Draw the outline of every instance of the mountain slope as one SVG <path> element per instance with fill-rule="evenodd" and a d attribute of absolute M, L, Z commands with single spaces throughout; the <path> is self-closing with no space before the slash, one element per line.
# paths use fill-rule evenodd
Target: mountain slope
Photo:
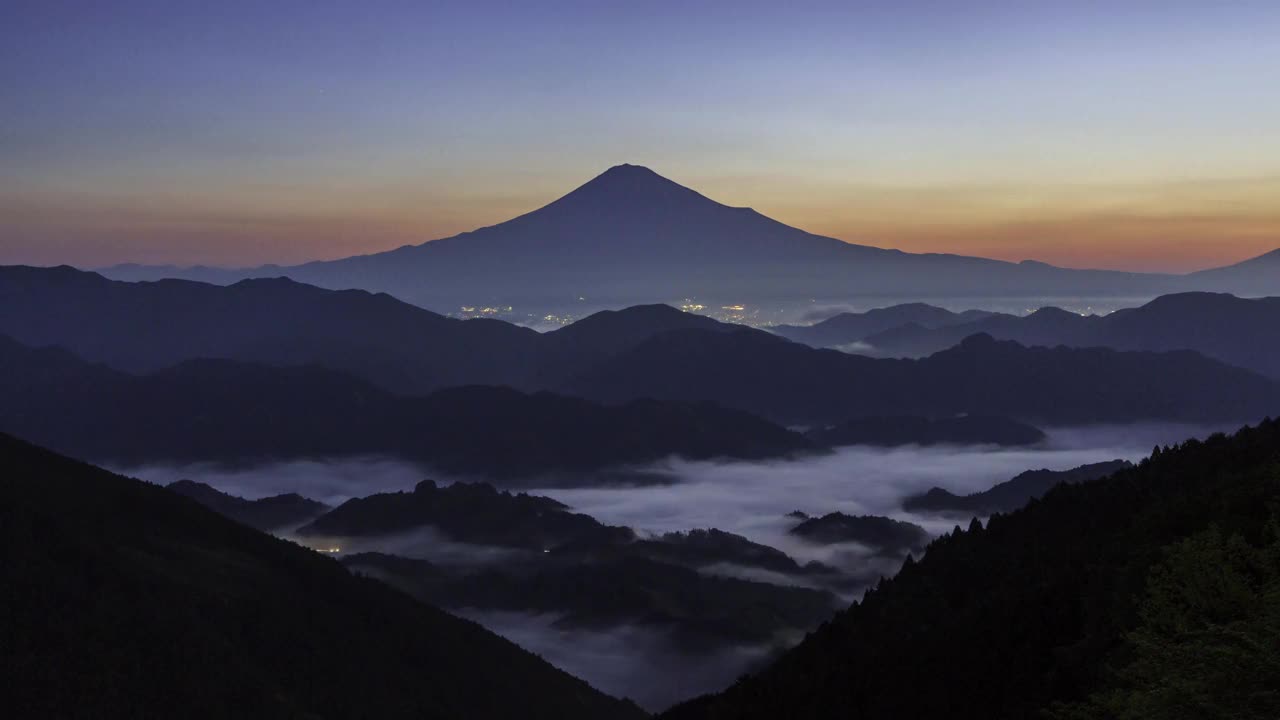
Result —
<path fill-rule="evenodd" d="M 908 497 L 903 502 L 903 509 L 913 512 L 927 512 L 958 515 L 968 517 L 1010 512 L 1019 509 L 1033 499 L 1040 497 L 1053 487 L 1061 483 L 1075 483 L 1093 480 L 1113 474 L 1131 466 L 1126 460 L 1113 460 L 1083 465 L 1066 470 L 1056 471 L 1045 469 L 1027 470 L 1006 481 L 996 484 L 986 490 L 960 496 L 935 486 L 924 493 Z"/>
<path fill-rule="evenodd" d="M 1280 407 L 1280 385 L 1258 375 L 1186 351 L 1165 353 L 1124 353 L 1106 349 L 1030 348 L 976 334 L 956 347 L 921 360 L 872 359 L 831 350 L 818 350 L 760 332 L 710 333 L 694 329 L 662 333 L 592 368 L 561 388 L 566 392 L 605 402 L 623 402 L 640 397 L 683 402 L 710 402 L 743 410 L 787 424 L 827 424 L 876 415 L 954 416 L 962 413 L 1005 416 L 1030 423 L 1069 424 L 1147 420 L 1210 421 L 1216 419 L 1256 420 Z"/>
<path fill-rule="evenodd" d="M 483 319 L 462 321 L 444 317 L 385 296 L 358 291 L 334 292 L 280 278 L 242 281 L 228 287 L 176 280 L 142 283 L 117 282 L 70 268 L 10 267 L 0 267 L 0 332 L 31 346 L 60 345 L 84 357 L 129 372 L 150 372 L 195 358 L 230 359 L 275 365 L 317 364 L 357 375 L 395 392 L 420 393 L 454 385 L 479 383 L 520 386 L 524 372 L 520 359 L 534 350 L 538 333 L 506 323 Z"/>
<path fill-rule="evenodd" d="M 1161 563 L 1177 554 L 1180 542 L 1214 533 L 1236 538 L 1238 559 L 1249 548 L 1270 547 L 1271 576 L 1280 576 L 1276 563 L 1280 526 L 1274 508 L 1280 497 L 1280 422 L 1270 421 L 1234 434 L 1184 443 L 1105 480 L 1060 486 L 1018 512 L 993 517 L 985 528 L 975 522 L 933 542 L 920 562 L 909 561 L 895 578 L 884 582 L 760 674 L 742 680 L 721 694 L 693 701 L 663 715 L 674 720 L 741 718 L 1034 718 L 1055 703 L 1081 702 L 1110 684 L 1106 666 L 1124 666 L 1133 657 L 1125 647 L 1126 635 L 1145 626 L 1147 615 L 1138 615 L 1143 593 L 1159 592 L 1169 569 Z M 1164 616 L 1182 614 L 1182 625 L 1148 627 L 1175 643 L 1194 642 L 1198 633 L 1176 629 L 1208 626 L 1270 606 L 1261 587 L 1250 587 L 1247 577 L 1227 578 L 1227 564 L 1211 556 L 1199 565 L 1185 567 L 1176 577 L 1197 579 L 1184 595 L 1166 592 L 1161 600 Z M 1166 653 L 1164 671 L 1118 690 L 1139 695 L 1169 689 L 1165 679 L 1215 684 L 1197 689 L 1207 698 L 1236 698 L 1259 687 L 1261 662 L 1275 666 L 1275 641 L 1259 634 L 1236 636 L 1235 673 L 1208 663 L 1182 665 Z M 1280 703 L 1274 694 L 1251 696 L 1249 717 L 1274 717 Z M 1183 705 L 1180 712 L 1126 717 L 1197 717 L 1197 706 Z"/>
<path fill-rule="evenodd" d="M 8 436 L 0 436 L 0 455 L 7 470 L 0 482 L 0 599 L 6 681 L 0 694 L 7 712 L 16 717 L 72 717 L 91 709 L 94 716 L 269 717 L 587 718 L 643 716 L 635 707 L 615 701 L 479 626 L 421 604 L 377 582 L 352 576 L 333 560 L 234 523 L 174 493 L 50 453 Z"/>
<path fill-rule="evenodd" d="M 1069 270 L 1038 263 L 1013 263 L 953 255 L 915 254 L 845 243 L 785 225 L 749 209 L 722 205 L 643 167 L 620 164 L 550 204 L 503 223 L 451 237 L 379 253 L 283 268 L 274 266 L 236 271 L 150 269 L 133 266 L 103 270 L 109 276 L 135 280 L 177 275 L 226 282 L 247 277 L 281 275 L 323 287 L 378 290 L 425 307 L 454 308 L 461 304 L 494 302 L 519 306 L 572 301 L 582 296 L 608 305 L 663 301 L 692 296 L 744 302 L 856 295 L 934 296 L 1155 294 L 1171 287 L 1175 277 L 1106 271 Z"/>
<path fill-rule="evenodd" d="M 87 363 L 59 348 L 32 349 L 0 335 L 0 428 L 61 451 L 97 460 L 122 463 L 214 461 L 231 462 L 385 454 L 424 464 L 446 473 L 507 478 L 590 471 L 616 465 L 651 462 L 668 456 L 766 458 L 807 450 L 812 446 L 803 437 L 744 413 L 711 406 L 642 401 L 606 408 L 581 399 L 483 386 L 452 388 L 424 397 L 397 397 L 345 374 L 313 366 L 277 368 L 219 360 L 195 360 L 148 375 L 135 376 Z"/>
<path fill-rule="evenodd" d="M 1140 307 L 1119 310 L 1104 316 L 1081 316 L 1055 308 L 1044 308 L 1025 317 L 994 316 L 971 323 L 941 327 L 902 327 L 862 338 L 878 353 L 899 356 L 923 356 L 939 351 L 978 331 L 1026 345 L 1089 347 L 1108 347 L 1123 350 L 1194 350 L 1208 356 L 1280 379 L 1280 301 L 1280 297 L 1246 299 L 1224 294 L 1196 292 L 1163 295 Z"/>

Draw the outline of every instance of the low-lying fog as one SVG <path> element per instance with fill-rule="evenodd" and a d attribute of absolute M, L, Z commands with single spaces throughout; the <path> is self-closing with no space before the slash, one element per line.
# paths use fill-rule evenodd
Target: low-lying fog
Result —
<path fill-rule="evenodd" d="M 1181 425 L 1134 425 L 1051 430 L 1046 444 L 1032 448 L 957 447 L 843 448 L 828 456 L 776 462 L 666 462 L 653 469 L 673 474 L 678 481 L 665 485 L 521 489 L 553 497 L 602 522 L 653 533 L 715 527 L 782 550 L 801 561 L 820 560 L 872 581 L 882 573 L 894 572 L 900 560 L 873 556 L 856 545 L 812 546 L 786 534 L 795 521 L 783 516 L 794 509 L 818 516 L 830 512 L 885 515 L 918 523 L 935 533 L 950 530 L 957 521 L 902 512 L 901 499 L 936 485 L 960 494 L 980 491 L 1030 468 L 1060 470 L 1116 458 L 1139 460 L 1157 444 L 1170 444 L 1219 429 Z M 739 647 L 691 655 L 676 648 L 655 629 L 629 626 L 600 630 L 562 629 L 552 616 L 503 612 L 466 612 L 468 616 L 605 691 L 632 698 L 651 710 L 721 687 L 765 661 L 778 647 Z M 387 459 L 367 458 L 330 462 L 310 461 L 231 469 L 204 465 L 119 468 L 121 472 L 162 484 L 186 477 L 250 499 L 292 491 L 334 505 L 352 497 L 411 488 L 426 475 L 413 465 Z M 357 542 L 344 551 L 376 550 L 449 563 L 486 563 L 508 551 L 451 542 L 426 529 L 406 534 Z M 722 567 L 713 571 L 771 582 L 788 580 L 757 569 Z"/>

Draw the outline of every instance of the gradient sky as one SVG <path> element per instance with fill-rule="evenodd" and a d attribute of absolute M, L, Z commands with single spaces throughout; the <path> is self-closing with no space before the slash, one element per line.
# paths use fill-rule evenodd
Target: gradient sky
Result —
<path fill-rule="evenodd" d="M 1004 2 L 552 2 L 486 3 L 290 0 L 198 2 L 7 0 L 0 9 L 0 263 L 103 265 L 123 262 L 242 265 L 338 257 L 432 239 L 500 221 L 544 204 L 616 163 L 640 163 L 727 204 L 751 206 L 784 222 L 856 243 L 1098 267 L 1180 271 L 1232 262 L 1280 247 L 1280 2 Z"/>

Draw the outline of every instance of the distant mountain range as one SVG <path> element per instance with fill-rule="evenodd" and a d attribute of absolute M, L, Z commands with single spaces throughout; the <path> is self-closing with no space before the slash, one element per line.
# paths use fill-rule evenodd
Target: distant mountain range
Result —
<path fill-rule="evenodd" d="M 816 346 L 846 346 L 859 343 L 859 350 L 878 356 L 923 357 L 952 346 L 976 332 L 1027 345 L 1085 347 L 1159 351 L 1187 349 L 1280 379 L 1280 297 L 1246 299 L 1224 294 L 1197 292 L 1162 296 L 1140 307 L 1124 309 L 1105 315 L 1081 315 L 1050 307 L 1022 316 L 988 313 L 979 318 L 969 314 L 956 314 L 927 306 L 898 306 L 863 314 L 842 314 L 808 327 L 783 325 L 773 330 L 785 337 Z M 883 317 L 904 321 L 896 325 L 890 320 L 875 322 Z"/>
<path fill-rule="evenodd" d="M 620 164 L 550 204 L 509 221 L 446 238 L 380 253 L 286 267 L 272 266 L 232 270 L 125 265 L 104 269 L 104 275 L 125 280 L 180 278 L 227 284 L 247 278 L 284 276 L 322 287 L 385 292 L 423 307 L 455 311 L 460 304 L 566 304 L 582 296 L 602 305 L 623 305 L 697 297 L 751 303 L 819 297 L 882 296 L 1151 296 L 1176 290 L 1205 289 L 1251 294 L 1275 293 L 1280 287 L 1280 256 L 1274 253 L 1237 265 L 1183 276 L 1059 268 L 1037 262 L 1014 263 L 957 255 L 909 253 L 847 243 L 791 227 L 746 208 L 725 206 L 642 167 Z"/>
<path fill-rule="evenodd" d="M 757 442 L 759 457 L 795 447 L 794 439 L 753 419 L 692 406 L 707 402 L 787 424 L 829 425 L 876 416 L 1002 415 L 1023 422 L 1051 424 L 1161 420 L 1197 421 L 1256 420 L 1280 408 L 1280 387 L 1274 381 L 1189 351 L 1135 353 L 1093 348 L 1029 348 L 981 334 L 922 360 L 875 359 L 810 347 L 761 331 L 655 305 L 602 312 L 545 335 L 496 320 L 453 320 L 387 297 L 358 291 L 329 291 L 286 280 L 253 280 L 226 287 L 183 281 L 126 284 L 68 268 L 0 268 L 0 332 L 28 346 L 58 345 L 105 367 L 76 369 L 102 379 L 74 385 L 48 374 L 75 364 L 60 356 L 19 362 L 70 400 L 70 388 L 81 388 L 84 412 L 150 412 L 151 441 L 181 456 L 183 444 L 225 441 L 241 415 L 257 407 L 300 416 L 298 422 L 255 435 L 246 428 L 272 420 L 260 413 L 245 423 L 239 452 L 366 452 L 407 447 L 453 471 L 511 472 L 512 468 L 546 468 L 549 458 L 566 458 L 586 468 L 589 457 L 640 460 L 660 448 L 691 456 L 750 456 L 741 441 Z M 506 468 L 481 437 L 490 432 L 484 403 L 498 403 L 515 417 L 537 408 L 564 423 L 537 436 Z M 464 403 L 457 394 L 410 402 L 403 398 L 471 384 L 506 385 L 524 392 L 548 391 L 614 405 L 654 399 L 666 402 L 611 411 L 544 396 L 472 390 Z M 669 430 L 655 424 L 635 437 L 652 442 L 644 453 L 637 447 L 595 451 L 587 440 L 661 412 Z M 78 432 L 98 446 L 73 448 L 47 436 L 50 445 L 96 458 L 109 451 L 123 454 L 142 441 L 82 427 Z M 184 414 L 185 402 L 227 409 L 228 436 L 180 431 L 181 424 L 214 421 Z M 1238 301 L 1243 309 L 1238 319 L 1229 310 L 1216 326 L 1246 328 L 1266 320 L 1270 301 Z M 1195 317 L 1202 302 L 1217 307 L 1221 295 L 1173 295 L 1182 308 L 1171 316 Z M 1240 335 L 1204 333 L 1207 348 L 1230 357 Z M 1134 325 L 1115 337 L 1142 337 L 1146 314 L 1136 311 L 1111 317 L 1134 317 Z M 123 403 L 146 387 L 163 388 L 145 402 Z M 65 431 L 75 417 L 50 416 Z M 203 447 L 202 452 L 227 452 L 229 447 Z M 33 399 L 33 407 L 51 407 L 45 399 Z M 444 464 L 457 447 L 457 465 Z M 443 421 L 445 410 L 464 420 Z M 426 431 L 440 443 L 424 445 Z M 120 371 L 151 373 L 138 379 Z M 28 392 L 16 378 L 15 393 Z"/>
<path fill-rule="evenodd" d="M 682 405 L 645 400 L 607 408 L 582 399 L 484 386 L 453 387 L 421 398 L 394 395 L 344 373 L 312 365 L 278 368 L 221 360 L 193 360 L 147 375 L 135 376 L 83 360 L 58 348 L 32 349 L 0 335 L 0 429 L 80 457 L 122 463 L 213 461 L 239 463 L 301 458 L 383 454 L 419 462 L 446 473 L 511 479 L 583 472 L 612 466 L 650 462 L 671 456 L 762 458 L 809 450 L 813 446 L 801 436 L 745 413 L 707 405 Z"/>
<path fill-rule="evenodd" d="M 547 718 L 645 718 L 634 704 L 615 700 L 478 625 L 420 603 L 380 582 L 352 575 L 332 559 L 228 520 L 176 493 L 75 461 L 0 434 L 0 540 L 4 561 L 0 563 L 0 657 L 6 672 L 0 695 L 8 717 L 102 717 Z"/>
<path fill-rule="evenodd" d="M 644 398 L 686 402 L 710 402 L 740 409 L 787 424 L 833 424 L 852 418 L 901 414 L 944 417 L 962 414 L 1006 416 L 1024 422 L 1051 425 L 1148 420 L 1202 421 L 1266 417 L 1280 408 L 1280 385 L 1270 379 L 1190 352 L 1123 352 L 1099 348 L 1030 348 L 982 334 L 969 337 L 956 346 L 920 360 L 875 359 L 809 347 L 753 330 L 733 333 L 680 330 L 655 335 L 648 340 L 592 368 L 564 387 L 567 392 L 609 404 Z"/>

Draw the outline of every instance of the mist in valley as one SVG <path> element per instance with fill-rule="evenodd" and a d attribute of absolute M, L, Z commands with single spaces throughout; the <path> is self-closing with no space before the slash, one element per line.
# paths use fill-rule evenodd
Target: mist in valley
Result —
<path fill-rule="evenodd" d="M 786 514 L 797 509 L 814 517 L 837 511 L 853 515 L 882 515 L 917 523 L 935 535 L 952 529 L 958 519 L 904 512 L 902 498 L 938 486 L 959 494 L 981 491 L 1029 469 L 1063 470 L 1112 459 L 1139 460 L 1155 446 L 1206 435 L 1219 428 L 1153 424 L 1052 429 L 1045 444 L 1029 448 L 957 447 L 841 448 L 830 454 L 795 460 L 763 462 L 694 462 L 673 460 L 635 470 L 667 475 L 675 481 L 662 485 L 518 488 L 531 494 L 549 496 L 606 524 L 632 527 L 642 536 L 714 527 L 781 550 L 800 562 L 817 561 L 841 570 L 843 580 L 835 591 L 841 603 L 853 602 L 880 577 L 894 574 L 904 558 L 853 543 L 813 544 L 787 532 L 799 522 Z M 773 644 L 689 648 L 660 627 L 630 623 L 605 627 L 567 626 L 554 614 L 465 609 L 453 611 L 478 622 L 606 692 L 631 698 L 651 711 L 720 688 L 763 665 L 775 652 L 801 640 L 800 635 L 778 637 Z M 161 484 L 186 477 L 248 499 L 293 492 L 336 505 L 347 499 L 382 492 L 408 490 L 429 475 L 416 466 L 384 457 L 355 460 L 290 462 L 242 469 L 200 465 L 125 468 L 127 473 Z M 309 547 L 340 550 L 340 554 L 381 552 L 469 570 L 520 562 L 526 551 L 456 542 L 428 527 L 407 532 L 362 538 L 321 538 L 279 534 Z M 771 583 L 822 587 L 822 580 L 721 562 L 699 572 Z"/>

